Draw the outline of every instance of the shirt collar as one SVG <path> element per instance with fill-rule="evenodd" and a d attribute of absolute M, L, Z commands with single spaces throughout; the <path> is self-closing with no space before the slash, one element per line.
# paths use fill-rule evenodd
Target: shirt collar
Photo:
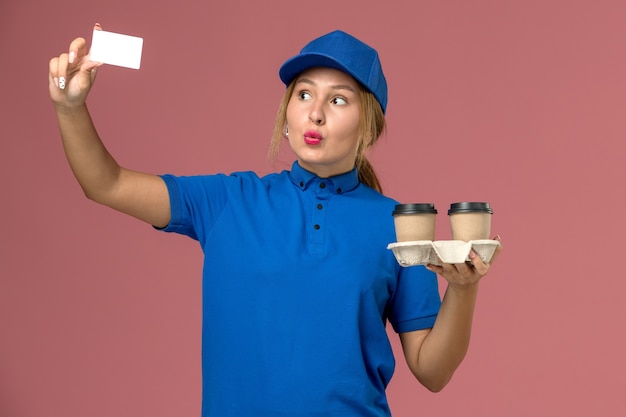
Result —
<path fill-rule="evenodd" d="M 327 178 L 322 179 L 315 174 L 301 167 L 298 163 L 298 161 L 294 161 L 290 175 L 291 181 L 300 189 L 305 190 L 312 184 L 322 181 L 326 181 L 333 185 L 332 189 L 334 193 L 341 194 L 355 189 L 359 184 L 358 173 L 356 167 L 348 172 Z"/>

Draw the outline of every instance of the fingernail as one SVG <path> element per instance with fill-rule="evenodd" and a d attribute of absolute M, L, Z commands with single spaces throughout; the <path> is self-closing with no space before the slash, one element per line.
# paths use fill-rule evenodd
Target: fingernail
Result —
<path fill-rule="evenodd" d="M 53 79 L 54 83 L 57 88 L 59 87 L 59 81 L 58 77 L 54 77 Z"/>
<path fill-rule="evenodd" d="M 70 64 L 74 62 L 76 54 L 76 52 L 74 51 L 70 51 L 69 56 L 69 62 Z"/>
<path fill-rule="evenodd" d="M 65 87 L 65 77 L 59 77 L 58 84 L 60 89 L 63 90 Z"/>

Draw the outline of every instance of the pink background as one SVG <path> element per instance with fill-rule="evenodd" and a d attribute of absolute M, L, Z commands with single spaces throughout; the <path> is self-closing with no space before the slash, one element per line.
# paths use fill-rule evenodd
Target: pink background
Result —
<path fill-rule="evenodd" d="M 389 82 L 388 133 L 371 155 L 387 194 L 405 202 L 433 201 L 439 208 L 438 239 L 449 239 L 446 206 L 460 200 L 487 200 L 494 206 L 493 232 L 501 235 L 506 249 L 481 287 L 470 351 L 450 385 L 438 395 L 427 392 L 409 374 L 401 356 L 388 393 L 394 416 L 625 416 L 623 393 L 626 381 L 624 326 L 626 282 L 623 261 L 626 106 L 626 4 L 622 0 L 426 1 L 232 1 L 114 0 L 87 3 L 74 0 L 2 0 L 0 7 L 0 50 L 3 77 L 0 122 L 3 226 L 0 237 L 0 417 L 63 416 L 200 416 L 200 249 L 193 240 L 152 231 L 151 227 L 85 200 L 65 161 L 47 88 L 47 60 L 64 51 L 75 36 L 90 38 L 92 24 L 99 21 L 107 30 L 145 37 L 142 68 L 138 71 L 107 66 L 101 70 L 89 104 L 101 136 L 122 165 L 155 173 L 191 174 L 253 170 L 263 173 L 288 167 L 293 157 L 285 151 L 274 168 L 265 158 L 273 119 L 283 88 L 277 76 L 278 66 L 312 38 L 340 27 L 378 48 Z"/>

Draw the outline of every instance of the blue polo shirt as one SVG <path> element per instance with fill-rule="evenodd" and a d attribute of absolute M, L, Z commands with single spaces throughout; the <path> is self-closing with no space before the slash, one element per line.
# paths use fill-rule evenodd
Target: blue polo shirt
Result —
<path fill-rule="evenodd" d="M 330 178 L 321 178 L 303 169 L 295 161 L 291 170 L 260 177 L 251 172 L 187 177 L 163 176 L 169 190 L 172 222 L 163 230 L 183 234 L 199 241 L 204 253 L 203 286 L 203 399 L 202 416 L 207 417 L 343 417 L 390 416 L 385 389 L 393 373 L 395 363 L 385 326 L 388 320 L 397 333 L 433 327 L 440 303 L 436 276 L 421 266 L 402 269 L 386 246 L 395 240 L 392 212 L 396 202 L 359 182 L 356 170 Z"/>

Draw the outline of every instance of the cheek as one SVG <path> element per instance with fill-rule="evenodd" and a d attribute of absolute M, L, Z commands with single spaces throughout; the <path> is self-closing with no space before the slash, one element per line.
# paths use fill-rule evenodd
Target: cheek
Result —
<path fill-rule="evenodd" d="M 348 119 L 339 124 L 339 131 L 344 140 L 352 140 L 356 142 L 358 139 L 359 125 L 359 121 L 357 117 L 356 121 L 352 118 Z"/>
<path fill-rule="evenodd" d="M 289 132 L 294 132 L 299 131 L 299 130 L 301 126 L 301 122 L 297 112 L 293 111 L 287 111 L 286 114 L 285 122 L 289 130 Z"/>
<path fill-rule="evenodd" d="M 287 125 L 289 125 L 289 121 L 291 120 L 295 120 L 293 119 L 294 115 L 294 106 L 291 99 L 287 105 L 285 113 L 285 118 Z"/>

